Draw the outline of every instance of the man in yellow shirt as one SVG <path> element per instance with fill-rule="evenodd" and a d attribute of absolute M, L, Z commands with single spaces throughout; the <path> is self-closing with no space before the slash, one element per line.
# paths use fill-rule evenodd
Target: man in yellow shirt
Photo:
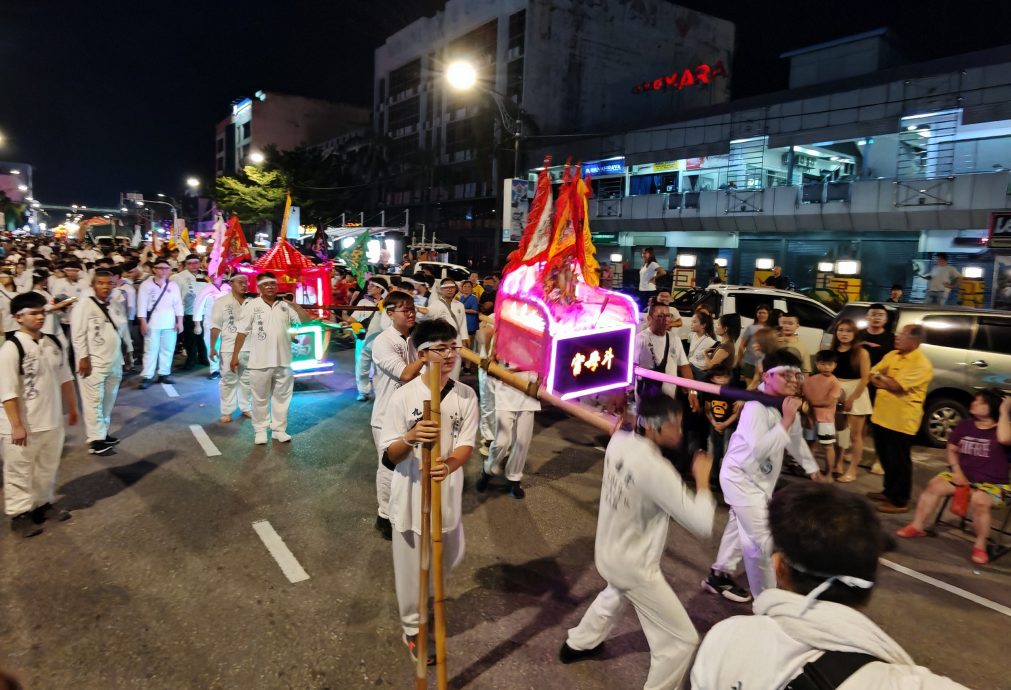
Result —
<path fill-rule="evenodd" d="M 869 497 L 878 502 L 878 511 L 886 513 L 903 513 L 909 510 L 907 504 L 911 497 L 912 479 L 911 445 L 919 429 L 923 414 L 923 405 L 929 384 L 933 376 L 933 367 L 928 359 L 919 348 L 924 339 L 925 331 L 921 324 L 909 324 L 895 335 L 895 349 L 884 356 L 880 362 L 872 368 L 870 382 L 877 390 L 871 421 L 874 425 L 875 446 L 885 471 L 883 491 L 867 493 Z"/>

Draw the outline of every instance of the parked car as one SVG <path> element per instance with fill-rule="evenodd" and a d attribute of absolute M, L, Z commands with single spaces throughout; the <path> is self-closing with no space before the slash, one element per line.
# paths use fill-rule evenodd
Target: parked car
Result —
<path fill-rule="evenodd" d="M 848 303 L 849 299 L 844 293 L 829 287 L 806 287 L 798 289 L 798 292 L 815 300 L 827 306 L 835 312 L 839 311 Z"/>
<path fill-rule="evenodd" d="M 463 266 L 444 262 L 423 261 L 413 263 L 404 271 L 404 275 L 410 277 L 423 269 L 427 269 L 438 279 L 448 277 L 458 282 L 468 279 L 471 271 L 467 268 Z"/>
<path fill-rule="evenodd" d="M 675 294 L 672 304 L 682 316 L 682 325 L 678 332 L 682 340 L 687 340 L 690 334 L 690 318 L 698 304 L 706 304 L 716 317 L 729 313 L 737 313 L 741 318 L 741 330 L 753 322 L 757 307 L 762 304 L 796 315 L 800 322 L 799 335 L 805 347 L 811 355 L 817 352 L 826 328 L 833 322 L 836 313 L 819 302 L 796 292 L 771 288 L 723 284 L 702 288 L 694 288 Z"/>
<path fill-rule="evenodd" d="M 886 303 L 885 307 L 889 314 L 889 328 L 894 331 L 910 324 L 923 324 L 927 336 L 921 348 L 933 365 L 934 375 L 928 390 L 921 430 L 923 438 L 934 447 L 944 447 L 953 428 L 968 415 L 968 408 L 976 392 L 985 388 L 997 388 L 1011 395 L 1011 312 L 949 306 Z M 838 321 L 844 318 L 853 319 L 861 329 L 866 327 L 866 313 L 870 302 L 851 302 L 844 307 L 826 331 L 822 344 L 827 347 Z"/>

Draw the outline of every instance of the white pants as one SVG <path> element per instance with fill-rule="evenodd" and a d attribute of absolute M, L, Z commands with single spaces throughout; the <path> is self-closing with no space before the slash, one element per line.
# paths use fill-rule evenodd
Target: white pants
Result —
<path fill-rule="evenodd" d="M 371 379 L 372 357 L 372 340 L 367 338 L 362 340 L 356 340 L 355 364 L 356 368 L 356 381 L 359 395 L 370 395 L 373 391 Z"/>
<path fill-rule="evenodd" d="M 751 593 L 755 598 L 765 590 L 776 587 L 776 579 L 771 557 L 773 544 L 768 523 L 768 509 L 766 505 L 754 506 L 730 506 L 729 519 L 720 543 L 716 562 L 712 566 L 714 570 L 729 575 L 736 573 L 743 557 L 744 565 Z"/>
<path fill-rule="evenodd" d="M 496 476 L 501 475 L 503 463 L 505 466 L 505 476 L 508 481 L 521 481 L 531 441 L 534 427 L 534 411 L 521 411 L 497 410 L 495 421 L 495 438 L 490 447 L 489 455 L 484 462 L 484 471 L 488 474 Z"/>
<path fill-rule="evenodd" d="M 294 385 L 294 377 L 290 367 L 274 367 L 259 369 L 248 369 L 252 400 L 251 411 L 254 432 L 262 432 L 267 430 L 268 426 L 274 431 L 285 432 L 289 407 Z"/>
<path fill-rule="evenodd" d="M 65 431 L 61 428 L 36 432 L 28 432 L 26 446 L 17 446 L 12 443 L 10 435 L 0 435 L 0 454 L 4 459 L 3 468 L 5 513 L 12 518 L 32 510 L 44 504 L 53 502 L 56 477 L 62 453 Z"/>
<path fill-rule="evenodd" d="M 480 416 L 479 426 L 481 439 L 487 443 L 491 443 L 495 438 L 495 403 L 489 380 L 489 376 L 483 368 L 479 368 L 478 371 Z"/>
<path fill-rule="evenodd" d="M 222 416 L 231 416 L 237 408 L 244 413 L 251 413 L 251 403 L 250 374 L 247 368 L 249 353 L 240 351 L 237 370 L 233 373 L 229 368 L 233 352 L 221 352 L 218 360 L 224 363 L 224 367 L 219 384 L 220 410 Z"/>
<path fill-rule="evenodd" d="M 154 378 L 156 371 L 161 376 L 167 376 L 171 374 L 172 363 L 176 345 L 177 334 L 175 328 L 165 329 L 154 329 L 148 328 L 144 341 L 144 348 L 142 377 L 146 379 Z"/>
<path fill-rule="evenodd" d="M 204 340 L 206 348 L 205 352 L 211 352 L 211 344 L 210 340 L 212 327 L 212 323 L 210 317 L 206 316 L 202 324 L 202 336 Z M 209 373 L 221 372 L 221 356 L 216 360 L 210 359 Z"/>
<path fill-rule="evenodd" d="M 418 633 L 420 623 L 419 606 L 420 587 L 419 580 L 419 552 L 416 546 L 420 540 L 420 536 L 411 531 L 403 532 L 393 531 L 392 547 L 396 593 L 401 621 L 405 634 L 413 635 Z M 444 574 L 447 578 L 463 558 L 465 546 L 462 520 L 453 531 L 442 533 Z M 433 590 L 434 582 L 430 569 L 429 592 Z"/>
<path fill-rule="evenodd" d="M 88 442 L 104 440 L 108 435 L 111 418 L 111 412 L 114 407 L 122 377 L 122 367 L 119 366 L 102 371 L 93 367 L 91 375 L 84 378 L 79 378 L 79 385 L 82 402 L 85 427 Z"/>
<path fill-rule="evenodd" d="M 377 513 L 381 518 L 389 519 L 389 508 L 391 488 L 391 483 L 394 472 L 383 465 L 382 460 L 383 453 L 380 449 L 381 428 L 372 426 L 372 432 L 378 456 L 378 465 L 376 477 Z"/>
<path fill-rule="evenodd" d="M 699 642 L 699 637 L 687 613 L 659 569 L 643 583 L 629 590 L 620 590 L 609 584 L 600 592 L 576 627 L 569 630 L 566 644 L 574 650 L 590 650 L 604 642 L 623 615 L 628 601 L 632 603 L 650 647 L 650 666 L 644 690 L 668 690 L 678 687 L 689 667 L 692 656 Z"/>

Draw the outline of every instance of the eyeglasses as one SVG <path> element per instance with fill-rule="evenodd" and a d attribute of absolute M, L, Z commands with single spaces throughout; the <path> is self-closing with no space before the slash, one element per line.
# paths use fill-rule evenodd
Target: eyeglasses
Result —
<path fill-rule="evenodd" d="M 425 350 L 428 352 L 436 353 L 443 357 L 449 354 L 456 354 L 461 348 L 461 346 L 442 346 L 438 347 L 432 347 Z"/>
<path fill-rule="evenodd" d="M 403 308 L 401 309 L 393 309 L 389 311 L 393 312 L 397 312 L 407 314 L 416 314 L 417 310 L 414 308 Z"/>
<path fill-rule="evenodd" d="M 769 372 L 780 377 L 786 381 L 803 381 L 805 375 L 801 372 L 781 371 L 774 372 Z"/>

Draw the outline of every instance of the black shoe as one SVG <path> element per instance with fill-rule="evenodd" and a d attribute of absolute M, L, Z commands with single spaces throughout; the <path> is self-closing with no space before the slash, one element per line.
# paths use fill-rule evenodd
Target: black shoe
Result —
<path fill-rule="evenodd" d="M 43 528 L 34 522 L 32 514 L 26 512 L 12 518 L 11 523 L 11 528 L 14 533 L 23 538 L 27 538 L 35 536 L 43 532 Z"/>
<path fill-rule="evenodd" d="M 158 377 L 158 383 L 165 384 L 175 384 L 174 380 L 167 375 L 163 375 Z"/>
<path fill-rule="evenodd" d="M 513 499 L 521 500 L 525 498 L 525 492 L 521 485 L 519 481 L 511 481 L 510 484 L 509 494 Z"/>
<path fill-rule="evenodd" d="M 144 378 L 138 385 L 138 389 L 144 390 L 148 389 L 153 383 L 153 380 L 149 378 Z"/>
<path fill-rule="evenodd" d="M 107 435 L 104 440 L 106 444 L 115 445 L 119 444 L 120 440 L 116 437 L 111 436 Z"/>
<path fill-rule="evenodd" d="M 711 570 L 709 575 L 706 579 L 702 581 L 702 587 L 706 590 L 712 593 L 721 595 L 728 600 L 740 603 L 746 603 L 751 601 L 752 597 L 748 591 L 736 585 L 732 578 L 728 575 Z"/>
<path fill-rule="evenodd" d="M 73 515 L 68 511 L 56 507 L 49 503 L 45 503 L 32 511 L 32 518 L 35 524 L 41 524 L 48 520 L 63 522 L 70 519 Z"/>
<path fill-rule="evenodd" d="M 208 360 L 199 360 L 198 364 L 202 367 L 210 366 L 210 361 Z"/>
<path fill-rule="evenodd" d="M 102 455 L 106 454 L 112 451 L 114 447 L 114 444 L 110 444 L 103 440 L 91 441 L 89 447 L 89 454 Z"/>
<path fill-rule="evenodd" d="M 209 374 L 207 377 L 208 380 L 213 380 L 220 379 L 221 375 L 220 372 L 215 371 Z"/>
<path fill-rule="evenodd" d="M 491 479 L 491 475 L 487 473 L 482 469 L 480 477 L 477 480 L 475 484 L 475 488 L 477 491 L 482 493 L 486 490 Z"/>
<path fill-rule="evenodd" d="M 375 529 L 380 532 L 382 538 L 388 541 L 392 541 L 392 526 L 389 519 L 377 515 L 375 523 Z"/>
<path fill-rule="evenodd" d="M 571 647 L 564 641 L 559 653 L 559 659 L 563 664 L 567 664 L 596 656 L 603 651 L 604 642 L 589 650 L 576 650 Z"/>
<path fill-rule="evenodd" d="M 417 663 L 417 655 L 416 653 L 418 634 L 410 635 L 404 633 L 402 638 L 406 646 L 413 661 Z M 429 641 L 427 652 L 427 665 L 434 665 L 436 661 L 434 645 Z"/>

